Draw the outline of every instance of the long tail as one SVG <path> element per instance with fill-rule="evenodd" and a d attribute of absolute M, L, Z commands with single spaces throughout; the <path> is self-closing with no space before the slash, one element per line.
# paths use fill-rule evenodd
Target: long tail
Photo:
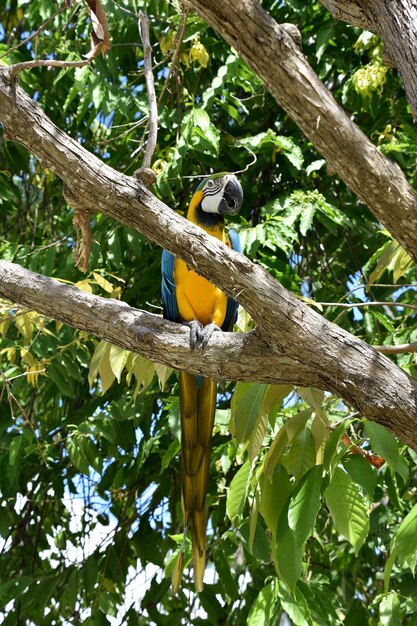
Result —
<path fill-rule="evenodd" d="M 205 501 L 207 489 L 212 435 L 216 404 L 216 382 L 208 378 L 198 379 L 193 375 L 183 372 L 179 372 L 181 426 L 182 436 L 182 497 L 184 516 L 184 528 L 191 526 L 194 575 L 196 590 L 202 591 L 205 566 L 206 540 L 206 516 Z M 172 586 L 175 594 L 179 586 L 183 567 L 183 560 L 182 555 L 173 571 Z"/>

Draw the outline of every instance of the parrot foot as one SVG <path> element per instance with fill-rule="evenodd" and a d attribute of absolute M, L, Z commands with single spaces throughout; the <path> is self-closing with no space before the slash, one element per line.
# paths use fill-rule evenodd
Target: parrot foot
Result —
<path fill-rule="evenodd" d="M 196 350 L 197 348 L 201 346 L 203 351 L 208 343 L 214 331 L 222 331 L 216 324 L 212 323 L 204 326 L 197 320 L 193 320 L 189 322 L 184 323 L 190 327 L 190 346 L 192 351 Z"/>

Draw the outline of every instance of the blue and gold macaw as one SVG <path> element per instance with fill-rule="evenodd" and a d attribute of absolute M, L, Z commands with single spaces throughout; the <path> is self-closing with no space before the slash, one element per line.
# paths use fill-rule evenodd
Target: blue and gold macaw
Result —
<path fill-rule="evenodd" d="M 182 501 L 184 517 L 184 536 L 187 528 L 191 527 L 194 576 L 197 592 L 202 590 L 205 565 L 206 519 L 205 501 L 207 488 L 212 434 L 216 405 L 217 388 L 216 381 L 179 371 L 179 388 L 181 423 L 182 469 Z M 185 323 L 190 326 L 190 345 L 193 350 L 200 346 L 204 349 L 214 330 L 231 331 L 236 320 L 238 303 L 224 294 L 220 289 L 187 267 L 186 263 L 164 250 L 162 257 L 162 294 L 164 317 L 174 322 Z M 221 173 L 207 177 L 198 187 L 190 203 L 186 218 L 237 251 L 241 251 L 238 234 L 231 228 L 227 234 L 224 222 L 224 216 L 238 213 L 242 205 L 243 195 L 241 185 L 233 174 Z M 184 564 L 183 549 L 173 570 L 172 586 L 175 593 L 178 589 Z"/>

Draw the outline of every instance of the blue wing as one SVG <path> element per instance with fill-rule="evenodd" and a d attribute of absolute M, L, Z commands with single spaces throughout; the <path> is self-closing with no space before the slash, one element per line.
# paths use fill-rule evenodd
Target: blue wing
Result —
<path fill-rule="evenodd" d="M 176 297 L 176 288 L 174 280 L 174 266 L 175 256 L 164 249 L 162 255 L 161 267 L 162 277 L 162 292 L 163 314 L 164 318 L 168 319 L 174 322 L 181 322 Z"/>
<path fill-rule="evenodd" d="M 222 325 L 222 331 L 232 331 L 233 327 L 237 320 L 238 304 L 234 299 L 229 297 L 227 303 L 226 314 L 225 319 Z M 242 253 L 242 248 L 239 236 L 237 232 L 233 229 L 229 229 L 229 239 L 232 249 L 238 252 Z"/>

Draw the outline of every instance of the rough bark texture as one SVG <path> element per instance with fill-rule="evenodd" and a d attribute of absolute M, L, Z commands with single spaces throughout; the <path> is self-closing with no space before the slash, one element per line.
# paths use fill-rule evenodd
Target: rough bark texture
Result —
<path fill-rule="evenodd" d="M 321 0 L 322 4 L 330 10 L 334 18 L 368 30 L 380 36 L 384 44 L 384 53 L 391 64 L 398 68 L 402 78 L 407 95 L 414 117 L 417 118 L 417 3 L 413 0 Z"/>
<path fill-rule="evenodd" d="M 183 0 L 184 4 L 194 9 L 223 36 L 226 41 L 235 48 L 253 71 L 261 78 L 276 101 L 284 108 L 327 161 L 328 165 L 368 206 L 373 213 L 417 261 L 417 198 L 398 165 L 384 157 L 348 116 L 319 79 L 283 25 L 278 25 L 256 0 Z"/>
<path fill-rule="evenodd" d="M 189 348 L 189 330 L 183 326 L 164 321 L 158 316 L 134 309 L 122 302 L 91 295 L 59 282 L 31 272 L 11 263 L 0 261 L 0 296 L 75 327 L 97 335 L 115 344 L 171 366 L 211 377 L 317 387 L 331 391 L 345 398 L 364 415 L 385 425 L 411 446 L 417 449 L 417 382 L 389 360 L 361 341 L 307 309 L 294 319 L 294 323 L 287 319 L 287 328 L 280 328 L 278 311 L 271 309 L 269 323 L 275 325 L 274 340 L 277 344 L 292 345 L 292 350 L 274 351 L 266 341 L 253 332 L 242 334 L 227 333 L 214 335 L 205 351 L 191 352 Z M 270 278 L 265 288 L 267 292 L 273 290 L 275 281 Z"/>
<path fill-rule="evenodd" d="M 110 168 L 57 128 L 19 87 L 7 68 L 0 68 L 0 120 L 5 126 L 7 137 L 23 144 L 64 181 L 66 198 L 80 210 L 101 212 L 134 228 L 180 257 L 191 267 L 239 300 L 256 321 L 258 336 L 252 334 L 229 338 L 216 336 L 206 353 L 189 354 L 186 332 L 147 314 L 133 312 L 127 305 L 89 296 L 7 264 L 2 263 L 0 292 L 3 296 L 160 361 L 212 376 L 313 385 L 332 391 L 351 403 L 364 415 L 385 424 L 406 442 L 417 448 L 417 382 L 386 358 L 342 329 L 329 322 L 295 298 L 261 268 L 217 241 L 167 207 L 136 181 Z M 266 79 L 267 69 L 272 77 L 274 94 L 286 92 L 282 98 L 294 115 L 326 150 L 333 165 L 346 168 L 355 185 L 365 188 L 370 203 L 374 202 L 375 214 L 386 216 L 384 222 L 400 240 L 402 232 L 409 250 L 417 259 L 417 229 L 411 227 L 409 216 L 415 215 L 416 199 L 399 168 L 383 157 L 344 114 L 318 80 L 285 30 L 278 27 L 260 7 L 247 0 L 219 3 L 209 0 L 203 3 L 221 16 L 225 6 L 237 20 L 233 27 L 224 13 L 221 26 L 233 45 L 240 48 L 234 33 L 247 31 L 249 44 L 244 55 L 254 54 L 252 67 Z M 46 308 L 52 301 L 52 294 L 60 288 L 56 307 Z M 399 199 L 403 193 L 405 200 L 393 208 L 394 198 Z M 235 6 L 243 10 L 243 24 Z M 69 299 L 65 308 L 62 301 L 66 294 Z M 342 138 L 338 123 L 347 135 Z"/>

